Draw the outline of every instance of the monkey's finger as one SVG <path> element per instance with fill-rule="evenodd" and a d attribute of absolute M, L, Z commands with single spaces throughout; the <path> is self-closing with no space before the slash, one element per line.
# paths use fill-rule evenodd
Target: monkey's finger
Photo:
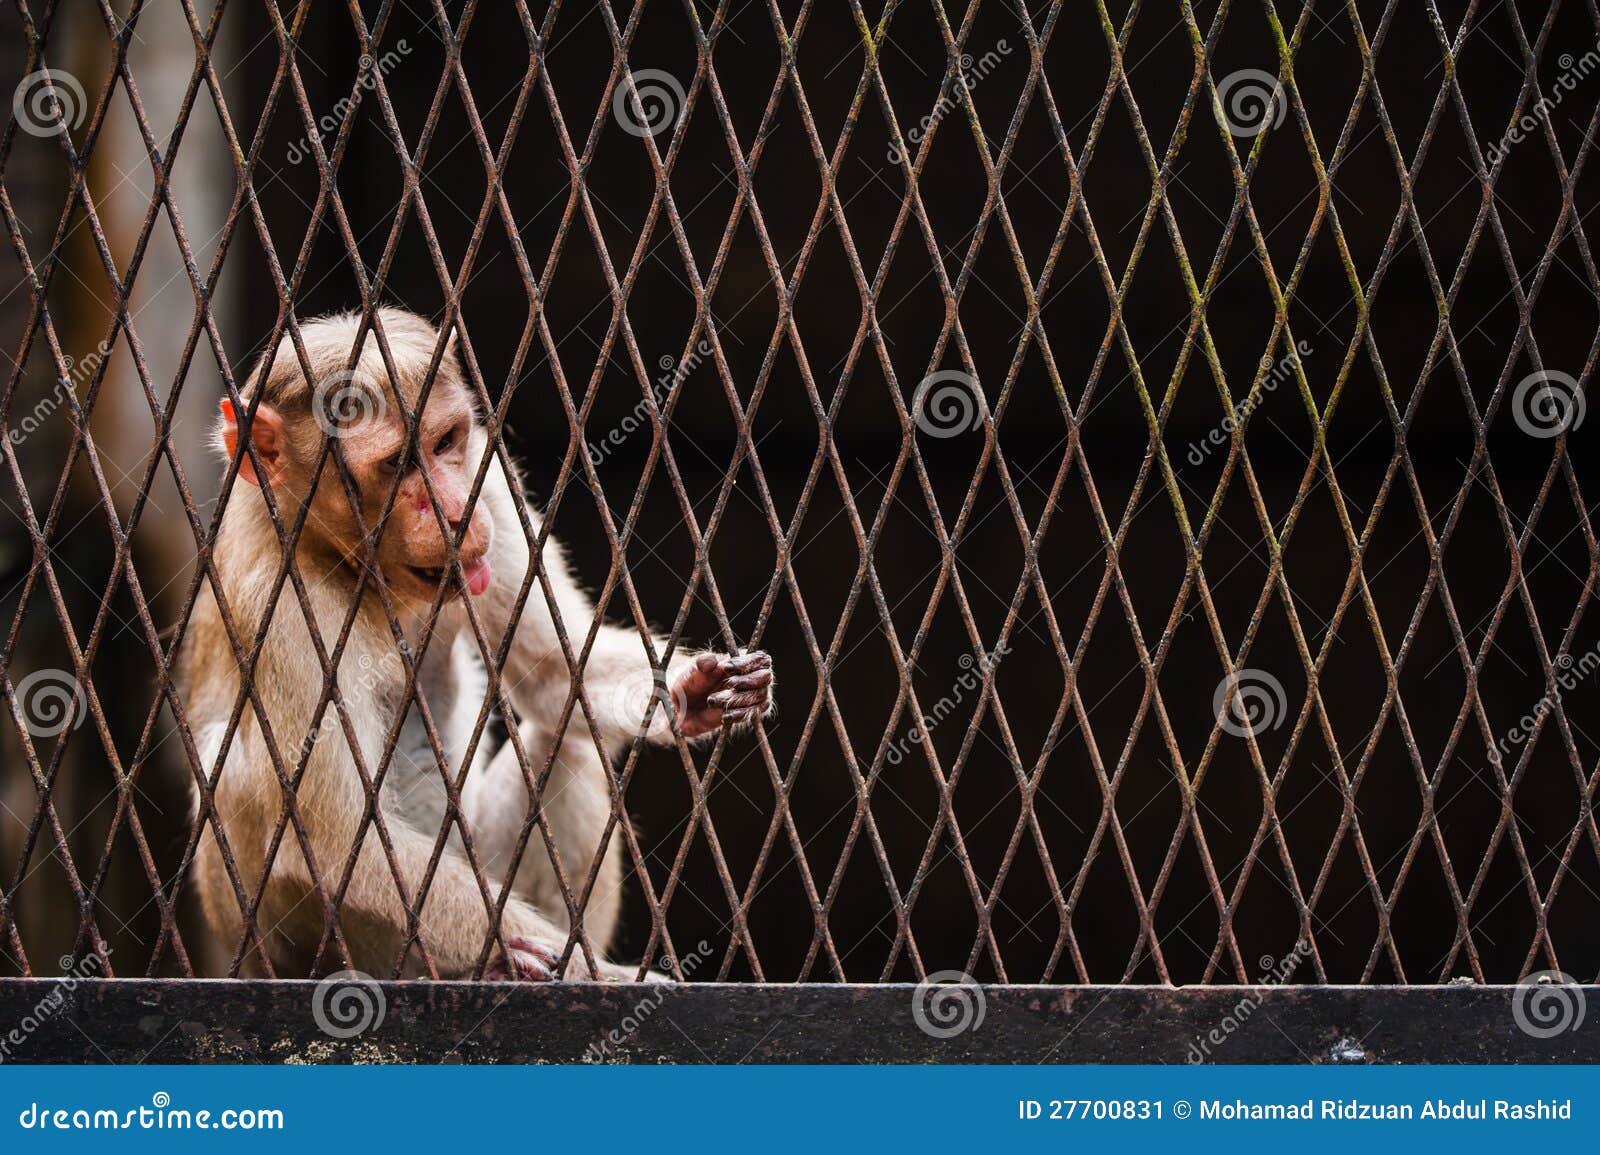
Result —
<path fill-rule="evenodd" d="M 506 944 L 508 948 L 543 957 L 552 967 L 559 959 L 559 952 L 547 945 L 526 937 L 513 935 L 506 938 Z"/>
<path fill-rule="evenodd" d="M 690 695 L 705 693 L 718 685 L 728 674 L 725 656 L 708 653 L 698 656 L 691 667 L 681 678 L 679 684 Z"/>
<path fill-rule="evenodd" d="M 544 966 L 540 961 L 533 959 L 529 956 L 520 956 L 518 960 L 518 978 L 523 981 L 544 982 L 554 981 L 555 977 L 554 971 Z"/>
<path fill-rule="evenodd" d="M 761 689 L 771 684 L 773 676 L 771 670 L 767 669 L 751 674 L 729 678 L 722 688 L 735 691 L 744 691 Z"/>
<path fill-rule="evenodd" d="M 768 699 L 765 690 L 759 689 L 740 693 L 728 690 L 711 695 L 707 698 L 707 705 L 713 708 L 725 710 L 746 708 L 764 703 Z"/>
<path fill-rule="evenodd" d="M 507 947 L 512 950 L 532 956 L 552 971 L 558 964 L 560 959 L 560 951 L 548 944 L 521 936 L 509 936 L 506 941 Z"/>
<path fill-rule="evenodd" d="M 559 952 L 544 944 L 517 935 L 506 939 L 506 958 L 516 978 L 528 981 L 551 981 L 555 978 L 560 956 Z"/>
<path fill-rule="evenodd" d="M 517 958 L 518 978 L 523 981 L 544 982 L 554 981 L 556 976 L 554 971 L 544 965 L 541 961 L 530 956 L 521 955 Z"/>
<path fill-rule="evenodd" d="M 749 675 L 771 667 L 771 657 L 763 651 L 755 651 L 748 654 L 733 656 L 711 653 L 698 655 L 691 669 L 682 677 L 680 685 L 690 694 L 705 693 L 723 686 L 728 679 L 739 676 Z"/>
<path fill-rule="evenodd" d="M 748 707 L 744 708 L 726 711 L 722 714 L 721 721 L 722 726 L 734 726 L 748 723 L 763 715 L 764 711 L 758 707 Z"/>
<path fill-rule="evenodd" d="M 546 967 L 534 956 L 515 951 L 510 951 L 495 960 L 486 970 L 484 977 L 485 981 L 551 981 L 554 976 L 552 971 Z"/>
<path fill-rule="evenodd" d="M 730 673 L 735 674 L 745 674 L 752 673 L 758 670 L 769 669 L 772 663 L 770 655 L 760 650 L 729 658 L 725 663 Z"/>

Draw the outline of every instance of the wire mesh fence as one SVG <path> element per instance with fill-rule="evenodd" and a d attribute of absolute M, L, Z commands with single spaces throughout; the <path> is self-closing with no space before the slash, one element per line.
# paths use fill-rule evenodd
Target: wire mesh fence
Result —
<path fill-rule="evenodd" d="M 380 568 L 358 579 L 403 647 L 349 654 L 350 621 L 316 639 L 303 676 L 321 688 L 310 734 L 266 737 L 275 826 L 241 853 L 214 806 L 237 732 L 266 711 L 253 671 L 268 631 L 222 620 L 229 720 L 219 745 L 191 723 L 193 689 L 174 674 L 197 611 L 221 590 L 222 515 L 246 491 L 244 447 L 219 470 L 206 442 L 218 399 L 253 415 L 255 365 L 286 357 L 316 381 L 302 331 L 314 315 L 355 308 L 347 369 L 373 349 L 417 453 L 418 413 L 453 357 L 491 437 L 468 504 L 497 465 L 527 470 L 518 523 L 536 560 L 563 543 L 600 616 L 566 621 L 545 560 L 529 567 L 520 606 L 555 617 L 564 679 L 548 744 L 526 749 L 501 672 L 518 627 L 466 631 L 487 683 L 462 757 L 430 732 L 427 775 L 445 800 L 422 889 L 394 880 L 410 913 L 391 972 L 433 974 L 426 894 L 441 861 L 464 858 L 493 918 L 514 874 L 478 861 L 462 802 L 478 749 L 508 748 L 530 789 L 516 852 L 552 860 L 561 926 L 581 927 L 599 870 L 565 867 L 547 793 L 566 731 L 596 728 L 589 663 L 601 617 L 667 640 L 655 666 L 695 647 L 773 654 L 779 712 L 747 735 L 629 747 L 613 766 L 605 831 L 628 882 L 618 953 L 688 979 L 874 981 L 957 974 L 1001 982 L 1487 982 L 1558 968 L 1592 982 L 1600 968 L 1600 834 L 1592 810 L 1600 747 L 1587 731 L 1600 639 L 1590 614 L 1598 550 L 1584 495 L 1585 398 L 1600 346 L 1600 279 L 1585 230 L 1597 202 L 1588 165 L 1600 109 L 1600 12 L 1594 3 L 820 4 L 281 4 L 17 5 L 7 34 L 14 112 L 0 140 L 0 203 L 12 249 L 4 309 L 5 762 L 0 830 L 0 944 L 9 973 L 224 974 L 277 973 L 261 946 L 276 928 L 265 879 L 306 840 L 299 797 L 316 742 L 348 740 L 366 807 L 343 861 L 313 866 L 314 970 L 352 965 L 349 872 L 363 845 L 390 847 L 380 802 L 407 711 L 432 716 L 419 679 L 445 595 L 410 633 Z M 309 506 L 270 509 L 272 612 L 312 611 L 302 538 Z M 401 302 L 438 327 L 419 395 L 402 392 L 384 305 Z M 195 860 L 216 843 L 240 935 L 220 937 L 198 917 Z M 370 517 L 335 436 L 319 447 L 373 548 L 399 491 Z M 399 703 L 363 701 L 356 658 L 400 670 Z M 353 735 L 365 711 L 381 712 L 388 739 L 368 758 Z M 471 973 L 488 971 L 505 938 L 492 928 Z M 560 945 L 564 958 L 593 954 L 581 928 Z"/>

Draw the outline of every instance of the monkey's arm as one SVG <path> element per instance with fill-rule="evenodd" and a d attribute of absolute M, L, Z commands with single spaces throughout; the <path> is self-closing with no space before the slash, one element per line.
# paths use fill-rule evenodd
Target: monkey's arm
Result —
<path fill-rule="evenodd" d="M 648 741 L 663 745 L 673 740 L 670 716 L 676 714 L 683 735 L 691 739 L 708 736 L 725 724 L 747 723 L 769 712 L 773 679 L 770 658 L 761 652 L 732 656 L 710 652 L 678 650 L 664 671 L 654 665 L 639 630 L 601 623 L 580 675 L 602 744 L 612 759 L 623 753 L 642 732 Z M 571 685 L 571 672 L 560 644 L 550 601 L 536 582 L 524 606 L 503 672 L 503 683 L 514 707 L 524 716 L 556 726 Z M 521 479 L 508 478 L 498 462 L 491 466 L 482 495 L 493 523 L 490 586 L 476 601 L 495 640 L 503 635 L 529 567 L 530 550 L 526 534 L 517 516 L 510 486 Z M 572 577 L 560 546 L 548 538 L 539 562 L 552 590 L 555 609 L 575 656 L 581 653 L 596 614 L 592 601 Z M 658 663 L 665 653 L 665 640 L 653 634 L 650 640 Z M 583 724 L 582 711 L 575 711 L 573 724 Z"/>

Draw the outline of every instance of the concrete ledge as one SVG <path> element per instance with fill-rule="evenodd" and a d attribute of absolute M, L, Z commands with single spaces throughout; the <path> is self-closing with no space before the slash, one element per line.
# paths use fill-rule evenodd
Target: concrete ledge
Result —
<path fill-rule="evenodd" d="M 412 982 L 335 987 L 311 982 L 214 980 L 81 980 L 68 989 L 58 979 L 0 979 L 0 1060 L 13 1063 L 295 1063 L 299 1062 L 514 1063 L 608 1061 L 646 1063 L 1324 1063 L 1600 1063 L 1600 987 L 1298 987 L 1006 986 L 918 988 L 910 985 L 629 985 Z M 1597 1009 L 1568 1029 L 1543 1039 L 1518 1027 L 1512 1003 L 1532 991 Z M 919 1019 L 937 1031 L 966 1028 L 941 1039 L 919 1025 Z"/>

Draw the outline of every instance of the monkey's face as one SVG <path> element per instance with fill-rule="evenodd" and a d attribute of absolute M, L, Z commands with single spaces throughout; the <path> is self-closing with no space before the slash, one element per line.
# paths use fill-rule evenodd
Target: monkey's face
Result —
<path fill-rule="evenodd" d="M 483 593 L 489 585 L 490 520 L 485 506 L 475 502 L 468 517 L 469 496 L 487 444 L 452 346 L 448 345 L 417 421 L 417 443 L 412 449 L 402 407 L 415 411 L 439 338 L 438 331 L 418 317 L 395 310 L 381 311 L 399 381 L 391 382 L 377 343 L 369 332 L 355 370 L 346 370 L 360 318 L 354 313 L 307 323 L 300 332 L 310 365 L 306 373 L 288 335 L 252 381 L 257 410 L 246 426 L 229 401 L 222 401 L 218 443 L 227 459 L 238 459 L 241 479 L 277 492 L 276 504 L 287 521 L 309 496 L 310 507 L 301 540 L 343 559 L 358 571 L 370 564 L 369 543 L 374 543 L 380 577 L 390 595 L 414 609 L 431 605 L 443 584 L 447 597 Z M 459 542 L 460 579 L 450 565 L 450 543 Z M 247 439 L 251 452 L 240 453 L 241 439 Z M 331 438 L 335 453 L 325 456 Z"/>
<path fill-rule="evenodd" d="M 379 569 L 391 596 L 417 607 L 431 605 L 442 584 L 447 598 L 459 597 L 464 588 L 475 597 L 490 585 L 490 521 L 481 501 L 467 514 L 467 502 L 483 456 L 483 437 L 465 386 L 441 375 L 418 422 L 418 448 L 409 454 L 404 420 L 391 404 L 340 432 L 339 453 L 358 489 L 360 519 L 356 516 L 331 458 L 314 493 L 309 526 L 355 566 L 367 562 L 361 523 L 375 537 Z M 461 582 L 450 569 L 450 541 L 459 537 Z M 394 492 L 394 506 L 385 518 L 383 510 Z"/>
<path fill-rule="evenodd" d="M 463 587 L 477 597 L 489 584 L 490 523 L 483 503 L 475 503 L 469 519 L 466 509 L 482 454 L 476 419 L 465 386 L 440 378 L 419 420 L 417 451 L 408 454 L 405 424 L 398 414 L 365 422 L 361 436 L 342 438 L 340 448 L 360 491 L 366 528 L 377 534 L 377 553 L 384 581 L 392 594 L 416 603 L 431 604 L 442 584 L 448 597 L 460 596 Z M 360 548 L 360 531 L 338 478 L 319 487 L 319 498 L 325 490 L 337 508 L 328 512 L 345 543 Z M 461 581 L 451 572 L 447 535 L 460 538 Z M 398 491 L 388 518 L 379 524 L 388 496 L 398 483 Z"/>

